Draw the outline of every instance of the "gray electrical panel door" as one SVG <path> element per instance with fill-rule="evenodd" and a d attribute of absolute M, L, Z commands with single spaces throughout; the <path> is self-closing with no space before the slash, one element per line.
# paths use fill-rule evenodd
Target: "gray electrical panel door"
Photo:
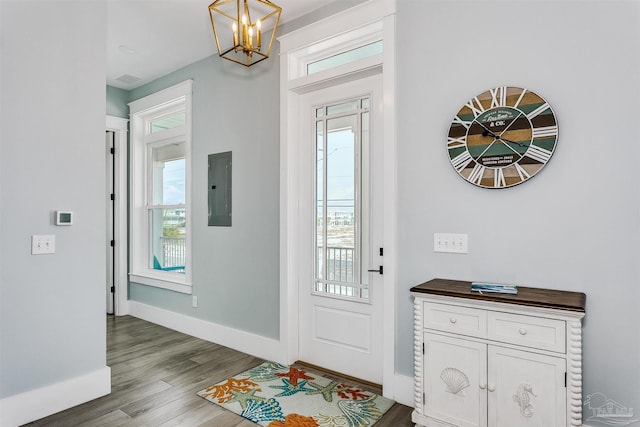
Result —
<path fill-rule="evenodd" d="M 232 202 L 232 152 L 223 152 L 225 153 L 210 154 L 208 157 L 208 226 L 231 226 Z"/>

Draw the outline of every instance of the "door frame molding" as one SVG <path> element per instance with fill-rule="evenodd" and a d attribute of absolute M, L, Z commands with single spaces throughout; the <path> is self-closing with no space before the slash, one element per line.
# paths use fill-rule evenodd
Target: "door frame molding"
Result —
<path fill-rule="evenodd" d="M 127 232 L 128 228 L 127 213 L 128 208 L 127 197 L 127 163 L 128 119 L 106 115 L 106 131 L 114 131 L 114 146 L 115 150 L 114 157 L 115 166 L 114 177 L 114 191 L 116 195 L 114 202 L 114 236 L 115 242 L 114 261 L 114 283 L 116 296 L 113 315 L 120 316 L 129 314 L 128 299 L 128 273 L 127 268 L 128 246 Z M 106 150 L 105 155 L 111 155 Z"/>
<path fill-rule="evenodd" d="M 383 295 L 383 393 L 385 397 L 395 398 L 396 394 L 402 394 L 395 377 L 395 337 L 396 285 L 397 281 L 396 264 L 397 235 L 396 230 L 396 99 L 395 34 L 396 0 L 372 0 L 279 37 L 280 47 L 280 167 L 280 338 L 287 363 L 298 361 L 298 302 L 300 226 L 299 215 L 299 179 L 301 174 L 299 158 L 300 154 L 297 120 L 301 95 L 307 92 L 336 84 L 343 80 L 378 72 L 382 66 L 384 182 L 383 186 L 384 224 L 383 240 L 385 252 L 384 258 Z M 382 54 L 308 76 L 299 74 L 305 55 L 312 56 L 313 48 L 325 43 L 332 37 L 340 37 L 367 27 L 380 32 L 385 47 Z"/>

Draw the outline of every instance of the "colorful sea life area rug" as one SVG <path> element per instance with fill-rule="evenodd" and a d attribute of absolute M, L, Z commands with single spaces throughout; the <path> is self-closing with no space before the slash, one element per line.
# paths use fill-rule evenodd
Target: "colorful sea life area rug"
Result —
<path fill-rule="evenodd" d="M 226 380 L 200 391 L 198 395 L 255 423 L 267 427 L 369 427 L 375 424 L 393 404 L 391 400 L 351 385 L 332 380 L 295 368 L 268 361 Z"/>

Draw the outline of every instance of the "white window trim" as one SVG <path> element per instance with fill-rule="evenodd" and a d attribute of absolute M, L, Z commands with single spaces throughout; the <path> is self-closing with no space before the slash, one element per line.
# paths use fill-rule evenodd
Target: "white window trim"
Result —
<path fill-rule="evenodd" d="M 192 80 L 188 80 L 130 103 L 129 102 L 131 120 L 130 207 L 130 268 L 129 279 L 133 282 L 188 294 L 192 294 L 191 239 L 191 149 L 192 130 L 191 126 L 192 106 Z M 185 200 L 186 220 L 185 235 L 186 243 L 185 274 L 179 274 L 152 269 L 149 265 L 149 235 L 147 201 L 147 183 L 146 170 L 149 144 L 158 141 L 167 141 L 172 139 L 184 141 L 186 154 Z M 186 116 L 185 125 L 151 134 L 147 132 L 147 124 L 151 120 L 184 109 Z"/>
<path fill-rule="evenodd" d="M 385 181 L 384 186 L 384 219 L 385 273 L 383 277 L 384 300 L 383 327 L 383 392 L 385 396 L 404 402 L 411 402 L 411 396 L 405 394 L 404 380 L 395 374 L 395 308 L 397 279 L 396 266 L 396 118 L 395 24 L 396 0 L 372 0 L 277 38 L 280 44 L 280 163 L 281 167 L 280 190 L 280 338 L 286 346 L 287 360 L 292 363 L 298 356 L 298 250 L 300 227 L 298 219 L 298 187 L 299 177 L 298 164 L 299 150 L 295 133 L 300 97 L 305 92 L 336 84 L 343 79 L 348 80 L 353 73 L 361 77 L 379 72 L 382 67 L 384 108 L 383 116 Z M 339 36 L 343 34 L 356 34 L 361 42 L 382 36 L 384 47 L 382 54 L 306 76 L 306 64 L 331 55 L 349 44 Z M 322 46 L 325 56 L 313 49 Z"/>

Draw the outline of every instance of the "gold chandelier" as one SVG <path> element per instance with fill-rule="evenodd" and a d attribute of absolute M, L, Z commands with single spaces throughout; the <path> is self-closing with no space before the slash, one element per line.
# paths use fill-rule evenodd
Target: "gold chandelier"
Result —
<path fill-rule="evenodd" d="M 220 56 L 229 60 L 249 67 L 269 57 L 272 45 L 274 40 L 282 9 L 268 0 L 216 0 L 209 7 L 210 16 L 217 48 Z M 263 42 L 264 30 L 271 30 L 271 34 L 267 44 Z"/>

